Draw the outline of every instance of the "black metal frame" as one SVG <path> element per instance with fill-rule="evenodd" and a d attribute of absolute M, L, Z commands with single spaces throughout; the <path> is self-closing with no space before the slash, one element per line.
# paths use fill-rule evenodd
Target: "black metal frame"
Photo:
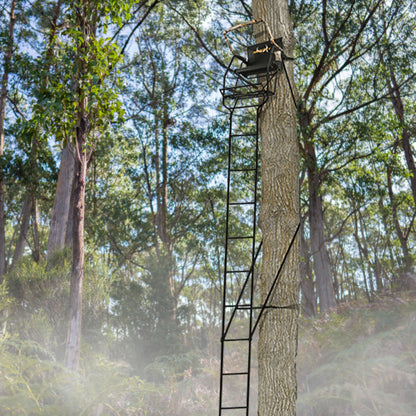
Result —
<path fill-rule="evenodd" d="M 219 401 L 219 416 L 222 416 L 224 411 L 237 410 L 245 411 L 245 415 L 249 416 L 251 373 L 252 343 L 255 332 L 266 309 L 290 309 L 297 308 L 297 305 L 275 306 L 269 304 L 278 285 L 285 262 L 296 238 L 300 225 L 299 224 L 289 245 L 275 278 L 265 299 L 261 304 L 255 306 L 255 269 L 262 247 L 262 241 L 256 244 L 258 200 L 259 146 L 259 119 L 263 108 L 270 96 L 275 95 L 277 74 L 284 65 L 272 68 L 270 59 L 265 72 L 260 73 L 258 78 L 244 76 L 235 71 L 235 59 L 241 59 L 234 55 L 224 75 L 222 93 L 224 107 L 228 109 L 230 113 L 228 148 L 227 194 L 225 252 L 223 278 L 221 351 Z M 232 165 L 233 139 L 242 136 L 255 136 L 254 167 L 248 168 L 236 168 Z M 251 264 L 247 270 L 234 270 L 229 267 L 228 255 L 229 249 L 229 241 L 238 239 L 252 239 L 250 260 Z M 229 372 L 224 371 L 225 346 L 226 342 L 247 342 L 247 371 Z M 236 235 L 230 236 L 230 207 L 240 205 L 251 205 L 253 209 L 251 235 Z M 230 196 L 232 176 L 234 172 L 243 172 L 246 171 L 254 171 L 253 196 L 252 201 L 231 201 Z M 224 380 L 233 376 L 247 376 L 246 400 L 244 404 L 236 404 L 232 406 L 224 406 Z M 234 117 L 238 111 L 244 112 L 253 107 L 256 111 L 255 130 L 247 134 L 234 134 L 233 129 Z M 248 325 L 247 336 L 234 338 L 228 336 L 231 326 L 238 310 L 244 310 L 248 312 Z M 227 300 L 228 278 L 235 273 L 245 273 L 246 275 L 236 302 L 231 304 Z M 247 288 L 249 292 L 248 303 L 241 303 Z M 227 321 L 227 313 L 232 312 Z M 256 311 L 257 317 L 253 316 Z M 227 86 L 227 82 L 232 84 Z"/>
<path fill-rule="evenodd" d="M 236 109 L 251 108 L 256 108 L 260 111 L 262 106 L 264 105 L 270 96 L 274 95 L 277 77 L 275 77 L 278 72 L 279 68 L 272 68 L 272 64 L 271 57 L 265 73 L 261 74 L 261 78 L 254 81 L 250 78 L 244 76 L 232 69 L 233 65 L 238 58 L 234 55 L 228 66 L 223 78 L 223 86 L 220 90 L 223 98 L 223 105 L 230 111 L 231 115 Z M 252 101 L 248 103 L 244 104 L 247 99 L 251 100 L 259 99 L 262 101 L 256 102 Z M 227 80 L 230 79 L 233 85 L 227 87 Z"/>

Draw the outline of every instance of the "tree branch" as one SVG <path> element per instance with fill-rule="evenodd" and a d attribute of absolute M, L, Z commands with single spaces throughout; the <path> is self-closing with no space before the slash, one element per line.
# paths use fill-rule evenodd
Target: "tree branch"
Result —
<path fill-rule="evenodd" d="M 244 0 L 239 0 L 247 14 L 250 19 L 252 18 L 252 11 L 248 5 L 246 4 Z"/>
<path fill-rule="evenodd" d="M 135 32 L 144 21 L 153 9 L 160 1 L 161 0 L 155 0 L 148 8 L 147 10 L 139 21 L 133 29 L 125 42 L 123 47 L 120 52 L 120 56 L 124 54 L 126 47 L 127 49 L 128 44 L 130 41 Z"/>
<path fill-rule="evenodd" d="M 217 63 L 225 69 L 229 68 L 228 67 L 218 56 L 213 53 L 209 47 L 204 41 L 201 36 L 197 28 L 194 27 L 186 18 L 183 14 L 176 9 L 170 4 L 167 6 L 169 7 L 176 13 L 181 17 L 186 24 L 194 33 L 198 40 L 200 44 Z"/>
<path fill-rule="evenodd" d="M 390 97 L 390 89 L 388 92 L 380 96 L 373 99 L 360 104 L 356 106 L 339 113 L 336 114 L 332 116 L 325 117 L 325 118 L 321 120 L 320 124 L 323 124 L 336 119 L 343 116 L 350 114 L 358 110 L 382 100 Z M 409 78 L 399 85 L 401 87 L 406 84 L 412 80 L 416 78 L 416 74 L 412 74 Z"/>

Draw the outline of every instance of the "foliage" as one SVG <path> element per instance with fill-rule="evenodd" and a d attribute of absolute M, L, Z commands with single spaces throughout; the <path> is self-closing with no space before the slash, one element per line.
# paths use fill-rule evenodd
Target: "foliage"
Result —
<path fill-rule="evenodd" d="M 0 408 L 2 413 L 12 415 L 89 415 L 97 412 L 102 415 L 135 415 L 140 414 L 145 396 L 151 388 L 136 377 L 130 375 L 128 370 L 119 365 L 101 359 L 95 354 L 82 374 L 72 372 L 60 365 L 48 351 L 33 341 L 21 341 L 16 339 L 8 338 L 0 343 L 0 361 L 1 377 Z"/>
<path fill-rule="evenodd" d="M 378 415 L 382 414 L 401 415 L 412 415 L 416 408 L 416 401 L 413 393 L 416 380 L 416 364 L 413 350 L 416 342 L 416 312 L 414 300 L 406 301 L 400 298 L 386 299 L 377 302 L 370 307 L 359 303 L 344 306 L 344 310 L 340 314 L 335 313 L 319 320 L 310 320 L 305 322 L 305 326 L 301 327 L 298 369 L 299 391 L 298 414 L 311 416 L 324 414 L 345 415 L 357 414 L 364 415 Z"/>

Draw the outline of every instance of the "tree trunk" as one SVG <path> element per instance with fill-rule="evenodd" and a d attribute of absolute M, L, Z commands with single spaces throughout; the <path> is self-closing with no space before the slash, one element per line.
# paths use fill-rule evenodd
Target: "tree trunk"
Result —
<path fill-rule="evenodd" d="M 358 211 L 359 228 L 361 232 L 363 251 L 366 260 L 368 273 L 367 272 L 370 289 L 370 293 L 369 300 L 370 300 L 374 293 L 374 283 L 373 272 L 374 268 L 370 256 L 369 240 L 365 222 L 360 209 L 356 210 Z M 366 282 L 366 280 L 364 280 L 367 290 L 368 288 Z"/>
<path fill-rule="evenodd" d="M 410 184 L 414 202 L 416 205 L 416 170 L 413 153 L 410 141 L 411 135 L 408 126 L 406 125 L 404 104 L 402 98 L 400 88 L 395 74 L 393 65 L 389 63 L 390 79 L 391 86 L 390 89 L 390 98 L 397 117 L 402 125 L 401 142 L 405 157 L 407 166 L 410 173 Z M 384 64 L 384 60 L 381 54 L 382 61 Z"/>
<path fill-rule="evenodd" d="M 84 227 L 86 172 L 87 164 L 87 158 L 85 146 L 87 141 L 88 121 L 85 112 L 87 105 L 86 98 L 81 100 L 76 135 L 75 177 L 74 178 L 74 199 L 72 246 L 72 261 L 70 291 L 70 312 L 65 355 L 65 365 L 74 370 L 78 370 L 79 366 L 82 316 L 82 289 L 84 270 Z"/>
<path fill-rule="evenodd" d="M 313 264 L 316 280 L 317 292 L 319 299 L 320 312 L 324 312 L 331 308 L 335 307 L 336 303 L 332 279 L 331 280 L 329 258 L 324 237 L 324 225 L 323 218 L 322 199 L 320 193 L 320 182 L 319 173 L 317 169 L 315 150 L 312 143 L 308 145 L 308 165 L 307 169 L 308 175 L 309 207 L 310 236 L 311 240 L 311 247 L 313 259 Z"/>
<path fill-rule="evenodd" d="M 72 240 L 73 228 L 74 208 L 75 204 L 74 199 L 76 180 L 75 175 L 73 175 L 71 187 L 70 204 L 69 202 L 68 220 L 66 230 L 65 243 L 65 247 L 66 247 L 72 250 Z"/>
<path fill-rule="evenodd" d="M 35 192 L 36 184 L 38 181 L 38 166 L 37 161 L 38 143 L 35 135 L 32 139 L 30 158 L 31 162 L 30 167 L 31 177 L 26 189 L 25 197 L 22 208 L 21 223 L 20 231 L 12 261 L 12 269 L 22 257 L 27 241 L 27 235 L 33 210 L 37 208 L 35 205 L 37 204 L 35 197 Z M 35 253 L 35 258 L 37 257 Z M 40 257 L 40 250 L 39 255 Z"/>
<path fill-rule="evenodd" d="M 172 313 L 171 318 L 174 323 L 177 318 L 177 310 L 179 293 L 176 293 L 175 282 L 174 278 L 175 272 L 175 262 L 172 250 L 172 242 L 169 230 L 168 219 L 168 134 L 169 118 L 166 104 L 164 104 L 163 115 L 162 149 L 162 169 L 161 200 L 161 213 L 160 217 L 161 237 L 166 255 L 168 259 L 169 268 L 168 271 L 168 278 L 171 298 L 170 302 L 172 307 Z"/>
<path fill-rule="evenodd" d="M 69 147 L 67 146 L 62 150 L 60 169 L 57 184 L 51 220 L 47 251 L 47 258 L 49 259 L 54 252 L 62 250 L 65 246 L 65 241 L 69 216 L 71 195 L 74 173 L 74 157 Z"/>
<path fill-rule="evenodd" d="M 391 167 L 387 166 L 387 177 L 388 193 L 390 201 L 390 205 L 392 212 L 392 218 L 395 229 L 399 240 L 403 255 L 403 263 L 405 271 L 409 272 L 412 268 L 413 264 L 412 256 L 410 255 L 407 238 L 401 227 L 398 217 L 397 206 L 397 202 L 393 190 L 392 177 Z"/>
<path fill-rule="evenodd" d="M 162 145 L 162 164 L 161 168 L 162 178 L 161 186 L 160 207 L 160 220 L 159 224 L 160 230 L 160 236 L 163 243 L 165 252 L 170 254 L 172 250 L 171 241 L 168 228 L 168 212 L 167 208 L 168 204 L 168 136 L 167 125 L 168 115 L 165 107 L 163 115 Z"/>
<path fill-rule="evenodd" d="M 263 251 L 261 279 L 263 298 L 267 293 L 298 225 L 299 221 L 299 152 L 296 134 L 296 109 L 292 98 L 288 82 L 283 72 L 278 75 L 276 90 L 277 94 L 271 98 L 262 112 L 260 122 L 261 143 L 262 195 L 260 219 L 263 236 Z M 283 309 L 268 309 L 260 324 L 259 344 L 258 348 L 259 370 L 258 416 L 295 416 L 297 390 L 296 377 L 296 367 L 299 291 L 300 287 L 299 266 L 299 238 L 290 253 L 283 271 L 280 282 L 270 304 L 276 306 L 291 306 Z M 264 18 L 269 24 L 274 37 L 282 37 L 286 56 L 293 56 L 295 41 L 288 7 L 287 0 L 254 0 L 253 5 L 253 14 L 255 18 Z M 293 65 L 292 61 L 285 61 L 292 86 L 294 86 Z"/>
<path fill-rule="evenodd" d="M 300 265 L 301 283 L 301 300 L 302 312 L 303 316 L 308 317 L 316 316 L 317 312 L 316 300 L 315 291 L 315 286 L 312 273 L 310 262 L 310 251 L 306 241 L 304 237 L 303 224 L 302 224 L 300 232 L 301 244 L 301 258 L 302 260 Z"/>
<path fill-rule="evenodd" d="M 19 236 L 17 240 L 12 262 L 11 268 L 14 268 L 19 260 L 22 258 L 26 244 L 27 236 L 29 228 L 30 223 L 30 219 L 32 211 L 32 206 L 33 198 L 30 192 L 27 190 L 25 197 L 22 208 L 21 221 Z"/>
<path fill-rule="evenodd" d="M 41 257 L 40 242 L 39 238 L 38 217 L 38 204 L 36 199 L 35 196 L 32 196 L 32 214 L 33 236 L 33 257 L 35 262 L 37 263 L 40 261 Z"/>
<path fill-rule="evenodd" d="M 412 148 L 410 141 L 411 136 L 408 127 L 403 127 L 402 131 L 401 140 L 402 146 L 405 156 L 406 161 L 410 174 L 410 183 L 414 202 L 416 205 L 416 170 Z"/>
<path fill-rule="evenodd" d="M 360 265 L 364 283 L 364 288 L 366 296 L 369 302 L 371 302 L 373 293 L 369 293 L 367 281 L 372 279 L 371 274 L 371 263 L 367 246 L 365 233 L 362 226 L 361 215 L 358 208 L 354 214 L 354 235 L 358 248 L 360 259 Z M 363 242 L 362 244 L 361 242 L 359 234 L 359 229 L 361 230 L 361 234 Z M 367 263 L 367 270 L 365 266 Z M 368 271 L 368 280 L 367 277 L 367 273 Z"/>
<path fill-rule="evenodd" d="M 0 159 L 3 160 L 4 150 L 4 131 L 5 111 L 8 83 L 8 76 L 9 78 L 11 60 L 13 52 L 14 33 L 15 21 L 15 9 L 16 1 L 12 0 L 11 4 L 9 26 L 9 37 L 7 46 L 4 57 L 4 70 L 1 83 L 0 104 Z M 0 163 L 0 281 L 2 281 L 2 277 L 6 271 L 6 261 L 5 257 L 6 253 L 5 240 L 5 226 L 4 203 L 4 186 L 3 169 Z"/>
<path fill-rule="evenodd" d="M 381 292 L 383 289 L 382 269 L 382 265 L 376 252 L 375 251 L 374 275 L 375 273 L 376 283 L 376 288 L 377 292 Z"/>

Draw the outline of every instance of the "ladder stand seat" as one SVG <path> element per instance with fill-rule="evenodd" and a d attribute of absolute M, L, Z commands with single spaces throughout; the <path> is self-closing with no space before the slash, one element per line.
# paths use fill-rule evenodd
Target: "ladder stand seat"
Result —
<path fill-rule="evenodd" d="M 247 56 L 246 65 L 235 70 L 236 74 L 246 77 L 250 77 L 254 75 L 258 76 L 274 72 L 279 69 L 281 60 L 281 53 L 271 41 L 264 42 L 253 45 L 247 47 Z M 274 40 L 277 44 L 281 43 L 281 39 Z"/>

